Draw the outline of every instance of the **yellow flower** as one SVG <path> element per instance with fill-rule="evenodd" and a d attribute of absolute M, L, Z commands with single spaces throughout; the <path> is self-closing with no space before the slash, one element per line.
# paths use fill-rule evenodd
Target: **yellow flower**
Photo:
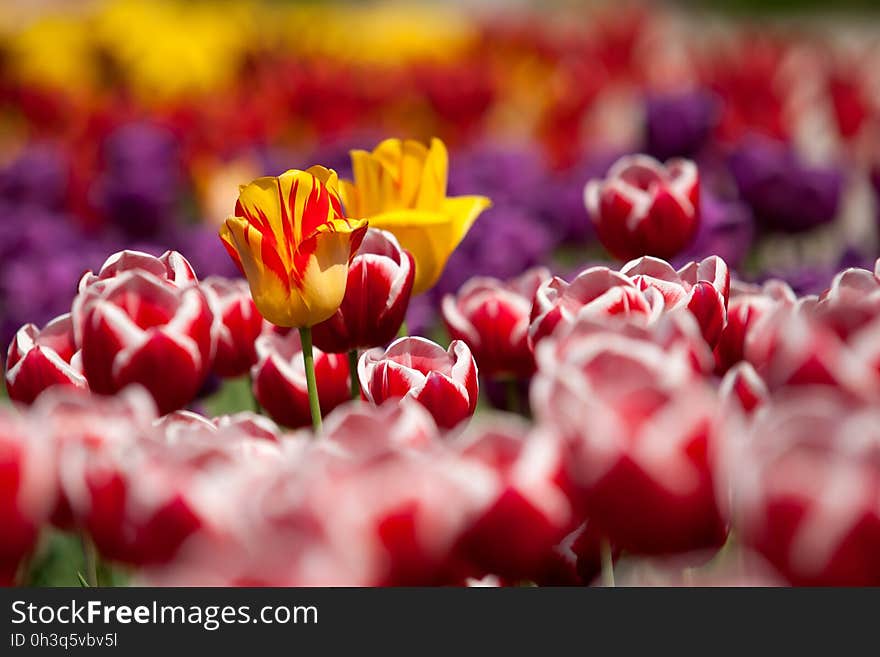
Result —
<path fill-rule="evenodd" d="M 480 213 L 492 205 L 488 198 L 480 196 L 446 197 L 448 157 L 445 145 L 439 139 L 431 139 L 430 148 L 415 140 L 386 139 L 371 152 L 356 150 L 351 152 L 354 182 L 340 181 L 341 194 L 349 215 L 368 219 L 372 227 L 388 230 L 395 235 L 403 247 L 413 255 L 416 265 L 413 293 L 418 294 L 431 288 L 441 275 L 449 257 L 464 237 Z"/>
<path fill-rule="evenodd" d="M 269 321 L 279 326 L 305 328 L 326 320 L 338 309 L 344 296 L 350 260 L 358 249 L 367 228 L 367 221 L 345 219 L 339 197 L 337 176 L 334 171 L 316 166 L 304 171 L 290 170 L 277 177 L 261 177 L 241 187 L 234 216 L 227 218 L 220 231 L 221 240 L 248 280 L 253 298 L 261 314 Z"/>

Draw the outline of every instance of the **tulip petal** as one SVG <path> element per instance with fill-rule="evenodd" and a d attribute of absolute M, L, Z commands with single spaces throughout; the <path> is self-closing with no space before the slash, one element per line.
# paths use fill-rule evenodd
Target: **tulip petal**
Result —
<path fill-rule="evenodd" d="M 233 217 L 226 220 L 221 232 L 224 242 L 231 244 L 239 256 L 242 268 L 248 281 L 255 302 L 262 315 L 270 322 L 284 326 L 290 312 L 290 284 L 286 269 L 272 246 L 264 245 L 264 235 L 253 229 L 245 218 Z"/>
<path fill-rule="evenodd" d="M 294 326 L 310 326 L 324 321 L 334 314 L 342 303 L 347 283 L 349 261 L 366 232 L 366 225 L 362 223 L 360 227 L 353 231 L 339 232 L 322 231 L 301 246 L 313 249 L 306 262 L 299 285 L 298 296 L 308 313 L 295 318 Z"/>

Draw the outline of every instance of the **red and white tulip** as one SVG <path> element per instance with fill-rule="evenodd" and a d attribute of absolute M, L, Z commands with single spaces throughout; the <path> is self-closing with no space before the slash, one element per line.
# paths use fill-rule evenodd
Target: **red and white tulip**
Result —
<path fill-rule="evenodd" d="M 730 275 L 726 263 L 718 256 L 712 256 L 697 263 L 693 261 L 676 271 L 665 261 L 652 257 L 643 257 L 628 263 L 621 270 L 621 274 L 629 277 L 638 288 L 645 290 L 652 288 L 662 293 L 666 311 L 683 307 L 688 309 L 698 321 L 705 340 L 712 347 L 718 342 L 726 322 L 730 283 Z"/>
<path fill-rule="evenodd" d="M 620 159 L 612 166 L 604 180 L 590 180 L 584 190 L 584 200 L 599 239 L 611 255 L 624 261 L 647 255 L 666 259 L 674 257 L 690 244 L 696 234 L 700 219 L 700 197 L 698 168 L 693 161 L 682 159 L 669 160 L 664 164 L 647 155 L 630 155 Z"/>
<path fill-rule="evenodd" d="M 213 276 L 202 281 L 200 286 L 207 294 L 218 320 L 217 325 L 217 346 L 213 364 L 213 372 L 222 377 L 236 377 L 245 374 L 257 360 L 255 342 L 264 329 L 264 320 L 253 301 L 247 281 L 240 279 L 229 279 Z"/>
<path fill-rule="evenodd" d="M 2 532 L 0 543 L 0 586 L 13 586 L 20 562 L 35 548 L 40 530 L 47 522 L 55 504 L 57 489 L 57 479 L 55 475 L 56 456 L 50 442 L 36 424 L 29 421 L 10 408 L 0 409 L 0 525 Z"/>
<path fill-rule="evenodd" d="M 66 314 L 51 320 L 42 330 L 30 323 L 19 329 L 9 347 L 6 364 L 6 387 L 11 400 L 25 404 L 30 404 L 45 390 L 59 385 L 84 390 L 88 390 L 88 382 L 83 374 L 80 355 L 75 345 L 70 315 Z"/>
<path fill-rule="evenodd" d="M 533 299 L 540 285 L 551 278 L 549 271 L 544 268 L 534 268 L 507 282 L 488 277 L 476 277 L 469 280 L 456 295 L 446 295 L 442 302 L 442 315 L 451 337 L 466 343 L 470 348 L 483 376 L 528 378 L 535 370 L 534 357 L 528 341 L 528 332 Z"/>
<path fill-rule="evenodd" d="M 476 407 L 479 388 L 476 363 L 467 345 L 461 341 L 454 339 L 447 350 L 425 338 L 410 337 L 397 339 L 386 350 L 376 349 L 366 352 L 361 356 L 358 367 L 358 374 L 362 392 L 365 399 L 377 404 L 393 398 L 410 398 L 422 404 L 432 415 L 441 428 L 451 428 L 472 416 Z"/>
<path fill-rule="evenodd" d="M 349 265 L 347 284 L 341 306 L 330 318 L 312 327 L 314 344 L 323 351 L 330 353 L 345 353 L 353 350 L 383 346 L 395 339 L 406 315 L 415 275 L 414 261 L 410 253 L 402 249 L 393 233 L 376 229 L 368 229 L 359 249 Z"/>
<path fill-rule="evenodd" d="M 585 332 L 567 344 L 562 362 L 554 351 L 555 338 L 539 344 L 537 352 L 539 371 L 532 385 L 532 402 L 541 423 L 564 438 L 569 443 L 571 475 L 580 489 L 582 505 L 612 544 L 628 552 L 643 554 L 665 554 L 720 546 L 726 535 L 726 527 L 717 509 L 710 455 L 714 449 L 712 422 L 716 408 L 715 396 L 695 368 L 690 351 L 684 343 L 674 348 L 609 330 Z"/>
<path fill-rule="evenodd" d="M 529 330 L 529 341 L 533 346 L 553 332 L 559 324 L 570 324 L 582 317 L 598 319 L 620 315 L 641 315 L 646 318 L 659 315 L 663 311 L 662 300 L 658 294 L 653 298 L 646 295 L 629 277 L 606 267 L 599 266 L 586 269 L 579 274 L 569 283 L 558 277 L 554 277 L 541 284 L 535 294 Z"/>

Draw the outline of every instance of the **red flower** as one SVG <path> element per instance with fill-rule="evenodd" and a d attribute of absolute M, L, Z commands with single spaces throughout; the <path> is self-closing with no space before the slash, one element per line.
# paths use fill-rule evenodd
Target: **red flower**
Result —
<path fill-rule="evenodd" d="M 472 415 L 476 407 L 478 392 L 477 366 L 466 344 L 455 339 L 446 350 L 423 337 L 399 338 L 385 350 L 375 349 L 364 353 L 359 361 L 358 374 L 363 395 L 369 401 L 379 404 L 390 398 L 411 398 L 419 402 L 430 412 L 441 428 L 452 428 Z"/>
<path fill-rule="evenodd" d="M 722 399 L 735 401 L 743 411 L 750 413 L 763 403 L 769 398 L 769 392 L 765 384 L 749 362 L 742 361 L 730 369 L 724 377 L 720 385 L 719 392 Z"/>
<path fill-rule="evenodd" d="M 191 284 L 197 282 L 197 278 L 189 262 L 179 253 L 175 251 L 167 251 L 158 258 L 142 252 L 129 250 L 124 250 L 111 255 L 104 263 L 97 275 L 87 272 L 82 278 L 79 284 L 80 291 L 101 281 L 111 280 L 123 272 L 135 270 L 148 272 L 167 283 L 179 287 L 187 287 Z"/>
<path fill-rule="evenodd" d="M 754 418 L 744 436 L 739 424 L 734 424 L 737 450 L 728 457 L 733 494 L 732 518 L 745 545 L 757 549 L 795 585 L 820 586 L 880 586 L 880 462 L 877 457 L 880 452 L 880 416 L 874 406 L 857 403 L 827 388 L 794 390 L 766 405 Z"/>
<path fill-rule="evenodd" d="M 491 471 L 496 481 L 494 494 L 460 539 L 459 547 L 465 559 L 477 567 L 479 576 L 490 572 L 512 580 L 532 579 L 541 575 L 553 556 L 553 549 L 572 528 L 575 519 L 569 498 L 570 488 L 566 473 L 564 444 L 552 435 L 540 432 L 530 433 L 527 425 L 512 418 L 499 417 L 455 440 L 454 447 L 465 461 L 483 465 Z"/>
<path fill-rule="evenodd" d="M 210 370 L 214 348 L 214 319 L 210 304 L 198 284 L 186 279 L 182 284 L 179 276 L 163 279 L 144 269 L 126 269 L 118 271 L 111 278 L 106 271 L 129 258 L 124 253 L 110 258 L 98 277 L 87 274 L 83 279 L 80 292 L 74 303 L 74 326 L 82 352 L 83 369 L 93 392 L 113 394 L 129 384 L 138 383 L 147 388 L 153 396 L 161 413 L 166 413 L 182 407 L 194 399 Z M 166 254 L 168 260 L 176 261 L 178 256 Z"/>
<path fill-rule="evenodd" d="M 343 405 L 325 419 L 321 441 L 340 447 L 349 453 L 363 455 L 386 452 L 393 449 L 404 448 L 426 449 L 436 444 L 439 439 L 437 426 L 431 414 L 419 403 L 400 403 L 396 400 L 389 400 L 378 406 L 358 401 Z"/>
<path fill-rule="evenodd" d="M 456 573 L 455 548 L 459 538 L 479 509 L 484 508 L 492 488 L 490 475 L 484 467 L 465 463 L 438 445 L 436 449 L 424 450 L 400 449 L 354 459 L 347 457 L 331 459 L 326 471 L 317 473 L 309 488 L 306 505 L 321 521 L 325 535 L 372 573 L 373 585 L 428 585 L 451 583 Z"/>
<path fill-rule="evenodd" d="M 639 315 L 648 316 L 656 312 L 662 312 L 662 306 L 652 302 L 662 302 L 658 295 L 652 300 L 628 277 L 605 267 L 593 267 L 583 271 L 569 283 L 558 277 L 547 280 L 537 289 L 531 313 L 531 321 L 529 329 L 529 341 L 533 345 L 553 332 L 560 323 L 570 324 L 580 317 L 600 319 L 617 315 Z"/>
<path fill-rule="evenodd" d="M 584 195 L 587 208 L 601 242 L 614 257 L 625 261 L 645 255 L 671 259 L 689 245 L 697 231 L 699 220 L 699 178 L 696 165 L 692 161 L 681 159 L 669 160 L 665 165 L 646 155 L 624 156 L 612 166 L 604 180 L 592 180 L 585 186 Z"/>
<path fill-rule="evenodd" d="M 176 411 L 161 418 L 155 423 L 168 441 L 173 444 L 188 440 L 194 435 L 210 436 L 209 441 L 220 445 L 227 436 L 231 442 L 251 442 L 255 440 L 267 444 L 281 442 L 281 432 L 278 426 L 268 417 L 248 411 L 244 411 L 231 415 L 224 415 L 210 419 L 190 411 Z"/>
<path fill-rule="evenodd" d="M 30 409 L 31 415 L 47 436 L 51 436 L 53 447 L 57 454 L 57 464 L 60 469 L 70 460 L 80 458 L 74 454 L 83 449 L 99 449 L 119 444 L 126 445 L 131 443 L 134 436 L 149 432 L 156 415 L 156 407 L 151 395 L 140 386 L 132 386 L 111 397 L 85 394 L 66 387 L 57 387 L 40 396 Z M 54 525 L 66 531 L 74 527 L 74 521 L 69 501 L 62 490 L 52 514 L 51 520 Z"/>
<path fill-rule="evenodd" d="M 735 281 L 732 283 L 726 323 L 715 350 L 718 371 L 722 373 L 745 358 L 745 344 L 754 324 L 759 318 L 779 304 L 792 305 L 796 300 L 795 294 L 785 282 L 772 280 L 759 287 Z"/>
<path fill-rule="evenodd" d="M 251 370 L 254 395 L 264 410 L 279 424 L 294 428 L 310 425 L 311 421 L 306 379 L 299 333 L 294 330 L 285 335 L 269 329 L 255 341 L 258 360 Z M 315 348 L 314 353 L 317 387 L 323 416 L 351 397 L 348 360 L 344 354 L 329 354 Z"/>
<path fill-rule="evenodd" d="M 540 354 L 543 369 L 565 368 L 572 360 L 579 357 L 579 351 L 584 344 L 597 345 L 596 336 L 612 333 L 630 340 L 648 342 L 670 354 L 671 362 L 678 366 L 680 359 L 688 364 L 693 374 L 707 377 L 712 373 L 714 362 L 712 351 L 702 338 L 696 319 L 684 307 L 672 312 L 648 317 L 638 314 L 596 318 L 585 316 L 570 324 L 563 325 L 550 339 L 543 341 L 537 348 L 536 353 Z"/>
<path fill-rule="evenodd" d="M 28 324 L 19 329 L 9 347 L 6 366 L 6 385 L 9 396 L 12 400 L 25 404 L 31 404 L 39 394 L 48 388 L 56 386 L 68 386 L 80 389 L 88 389 L 88 384 L 82 373 L 81 360 L 75 346 L 70 315 L 66 314 L 51 320 L 41 331 L 34 324 Z"/>
<path fill-rule="evenodd" d="M 627 275 L 639 289 L 655 288 L 663 295 L 666 311 L 685 306 L 697 319 L 706 342 L 712 347 L 717 343 L 725 325 L 730 287 L 730 276 L 726 263 L 719 257 L 713 256 L 703 260 L 699 263 L 691 262 L 677 271 L 666 262 L 652 257 L 643 257 L 629 263 L 621 269 L 621 274 Z"/>
<path fill-rule="evenodd" d="M 93 539 L 100 553 L 107 559 L 137 565 L 167 562 L 173 558 L 184 541 L 203 526 L 198 486 L 194 483 L 199 472 L 180 456 L 180 450 L 169 448 L 144 436 L 130 434 L 129 442 L 99 445 L 87 443 L 67 452 L 61 469 L 62 483 L 78 524 L 85 528 Z"/>
<path fill-rule="evenodd" d="M 56 491 L 55 458 L 49 443 L 40 431 L 10 409 L 0 409 L 0 525 L 2 532 L 0 543 L 0 585 L 8 586 L 13 584 L 17 568 L 20 562 L 35 546 L 40 528 L 47 520 L 55 502 Z"/>
<path fill-rule="evenodd" d="M 345 353 L 352 350 L 386 345 L 395 338 L 404 320 L 411 295 L 415 272 L 413 259 L 409 252 L 403 250 L 391 232 L 369 228 L 357 253 L 350 264 L 345 294 L 340 307 L 329 319 L 312 327 L 314 344 L 320 349 L 329 353 Z"/>
<path fill-rule="evenodd" d="M 569 444 L 572 475 L 581 490 L 583 507 L 615 546 L 633 553 L 658 554 L 685 551 L 720 545 L 727 531 L 717 509 L 710 457 L 715 442 L 711 430 L 716 399 L 695 370 L 690 349 L 685 341 L 668 347 L 614 331 L 588 331 L 573 338 L 564 349 L 561 362 L 552 342 L 567 339 L 564 334 L 541 344 L 537 352 L 539 371 L 532 385 L 532 403 L 542 423 L 562 436 Z"/>
<path fill-rule="evenodd" d="M 806 297 L 794 303 L 778 303 L 753 323 L 748 332 L 743 354 L 772 391 L 791 386 L 819 385 L 845 390 L 858 399 L 880 399 L 880 283 L 871 271 L 851 269 L 838 274 L 831 286 L 820 298 Z"/>
<path fill-rule="evenodd" d="M 471 349 L 482 374 L 487 377 L 510 376 L 527 379 L 535 370 L 534 358 L 528 342 L 528 330 L 533 299 L 541 283 L 550 279 L 549 271 L 543 268 L 534 268 L 507 282 L 487 277 L 476 277 L 471 279 L 461 288 L 456 296 L 446 295 L 442 303 L 443 318 L 452 338 L 464 341 Z"/>
<path fill-rule="evenodd" d="M 257 360 L 255 341 L 264 328 L 264 321 L 252 299 L 249 286 L 244 279 L 227 279 L 220 277 L 209 277 L 200 284 L 212 302 L 215 314 L 219 320 L 217 334 L 217 347 L 212 370 L 221 377 L 236 377 L 245 374 Z"/>

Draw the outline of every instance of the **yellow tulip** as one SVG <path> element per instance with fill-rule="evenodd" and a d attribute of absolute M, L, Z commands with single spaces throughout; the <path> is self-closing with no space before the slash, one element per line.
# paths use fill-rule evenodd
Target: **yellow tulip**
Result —
<path fill-rule="evenodd" d="M 418 294 L 431 288 L 441 275 L 448 259 L 482 211 L 491 206 L 490 199 L 480 196 L 446 197 L 448 158 L 446 147 L 440 139 L 431 139 L 430 148 L 415 140 L 386 139 L 371 152 L 360 150 L 351 151 L 354 181 L 340 181 L 340 191 L 349 216 L 369 219 L 371 226 L 392 232 L 404 248 L 412 254 L 416 264 L 413 293 Z"/>
<path fill-rule="evenodd" d="M 221 240 L 248 280 L 255 304 L 265 319 L 279 326 L 305 328 L 328 319 L 340 306 L 345 292 L 349 263 L 359 247 L 367 228 L 366 220 L 345 219 L 338 191 L 338 180 L 335 171 L 315 166 L 306 171 L 290 170 L 277 177 L 261 177 L 241 187 L 234 216 L 227 218 L 220 231 Z"/>

